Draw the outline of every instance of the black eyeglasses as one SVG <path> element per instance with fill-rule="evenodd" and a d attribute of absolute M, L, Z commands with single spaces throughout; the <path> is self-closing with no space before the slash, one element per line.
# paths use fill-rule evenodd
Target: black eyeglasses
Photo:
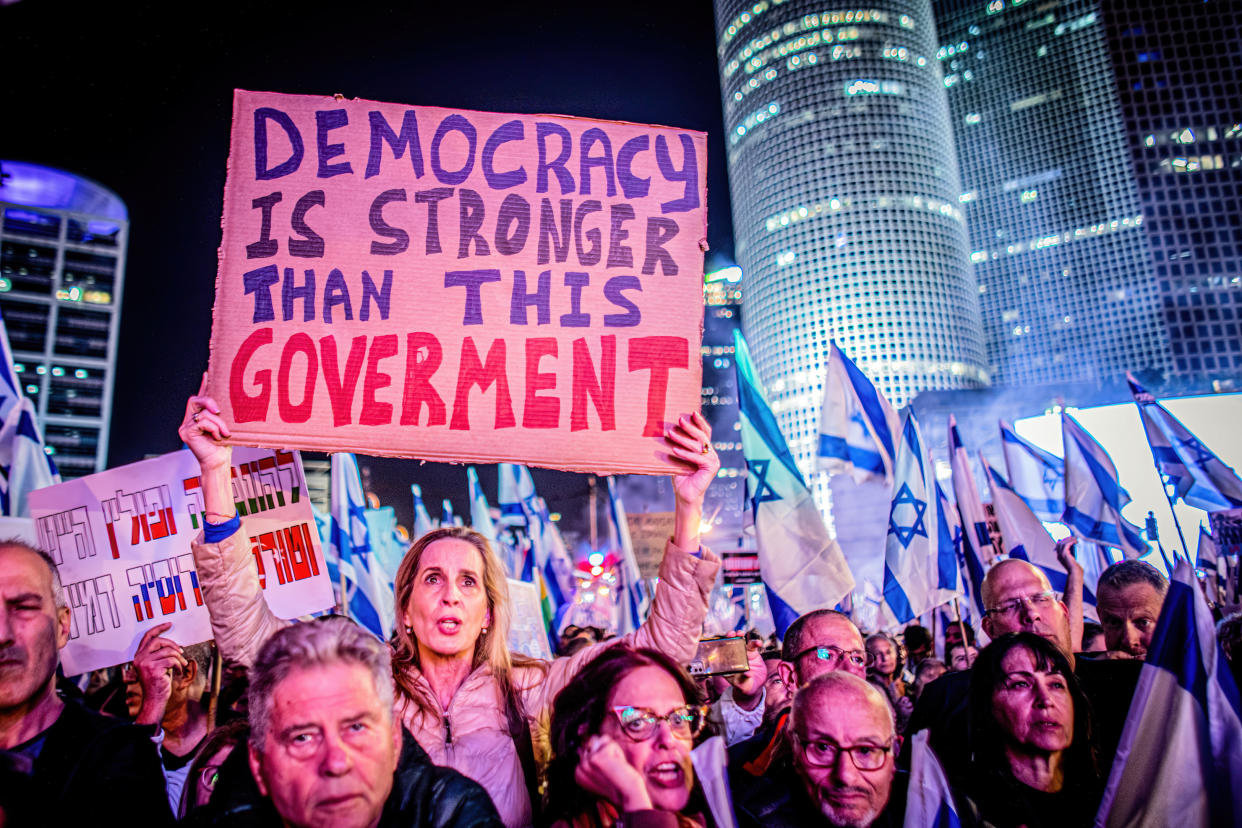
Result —
<path fill-rule="evenodd" d="M 890 739 L 887 745 L 866 745 L 841 746 L 825 740 L 816 740 L 804 741 L 795 734 L 794 742 L 802 752 L 808 764 L 815 767 L 826 768 L 835 766 L 841 753 L 847 753 L 857 770 L 872 771 L 880 769 L 885 763 L 889 754 L 893 748 L 893 740 Z"/>

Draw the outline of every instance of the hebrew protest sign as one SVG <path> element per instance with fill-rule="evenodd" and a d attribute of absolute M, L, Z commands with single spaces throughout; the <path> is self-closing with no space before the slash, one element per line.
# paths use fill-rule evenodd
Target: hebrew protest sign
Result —
<path fill-rule="evenodd" d="M 668 473 L 656 440 L 667 423 L 699 406 L 703 251 L 705 247 L 705 134 L 672 128 L 544 115 L 512 115 L 238 90 L 235 99 L 208 381 L 238 444 L 354 452 L 460 462 L 515 462 L 582 471 Z"/>
<path fill-rule="evenodd" d="M 143 632 L 155 625 L 170 621 L 174 626 L 164 635 L 184 646 L 213 638 L 190 543 L 203 529 L 203 502 L 197 462 L 187 449 L 31 492 L 29 502 L 40 547 L 56 561 L 72 615 L 70 639 L 61 656 L 65 671 L 69 676 L 131 660 Z M 241 447 L 233 452 L 232 484 L 235 504 L 254 556 L 265 599 L 275 614 L 287 619 L 332 607 L 333 596 L 298 453 Z"/>

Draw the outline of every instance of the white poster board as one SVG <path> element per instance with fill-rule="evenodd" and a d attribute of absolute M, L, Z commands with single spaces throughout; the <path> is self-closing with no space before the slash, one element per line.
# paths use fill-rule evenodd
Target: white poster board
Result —
<path fill-rule="evenodd" d="M 184 646 L 213 638 L 190 545 L 203 529 L 203 503 L 197 462 L 187 449 L 31 492 L 29 503 L 40 547 L 56 561 L 72 614 L 70 640 L 60 656 L 67 676 L 130 661 L 145 630 L 168 621 L 174 626 L 164 635 Z M 291 618 L 331 607 L 334 599 L 298 453 L 267 449 L 236 448 L 233 455 L 232 484 L 236 507 L 256 562 L 266 601 L 277 616 Z"/>

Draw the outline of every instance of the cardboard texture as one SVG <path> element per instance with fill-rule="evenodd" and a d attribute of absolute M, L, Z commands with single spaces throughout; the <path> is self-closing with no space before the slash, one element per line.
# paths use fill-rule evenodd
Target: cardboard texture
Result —
<path fill-rule="evenodd" d="M 163 635 L 184 646 L 213 638 L 191 551 L 191 542 L 201 534 L 203 522 L 198 463 L 187 449 L 34 491 L 28 498 L 39 545 L 57 564 L 72 613 L 71 638 L 60 655 L 67 676 L 130 661 L 145 630 L 167 621 L 174 625 Z M 243 530 L 249 537 L 266 601 L 277 616 L 291 618 L 333 607 L 333 595 L 298 453 L 244 448 L 233 453 L 232 487 Z"/>
<path fill-rule="evenodd" d="M 642 579 L 650 579 L 658 576 L 667 541 L 672 537 L 675 526 L 675 512 L 645 512 L 627 514 L 626 519 L 636 560 Z"/>
<path fill-rule="evenodd" d="M 666 424 L 700 406 L 703 254 L 706 245 L 705 134 L 671 128 L 554 116 L 501 114 L 239 90 L 235 99 L 211 346 L 209 390 L 220 404 L 236 444 L 351 452 L 469 463 L 509 461 L 577 471 L 669 473 L 657 439 Z"/>

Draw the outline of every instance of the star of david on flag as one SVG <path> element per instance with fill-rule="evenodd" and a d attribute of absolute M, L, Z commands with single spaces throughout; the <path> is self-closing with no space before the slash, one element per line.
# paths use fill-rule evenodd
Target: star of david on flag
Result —
<path fill-rule="evenodd" d="M 916 536 L 928 537 L 923 518 L 927 508 L 927 501 L 916 498 L 911 491 L 908 483 L 903 482 L 900 488 L 894 497 L 890 514 L 889 533 L 895 535 L 904 548 L 908 548 Z M 903 512 L 902 517 L 908 519 L 909 525 L 899 525 L 898 518 L 899 511 Z M 902 509 L 906 505 L 909 509 Z M 906 519 L 900 523 L 905 524 Z M 908 514 L 913 510 L 913 515 Z"/>
<path fill-rule="evenodd" d="M 742 333 L 735 331 L 735 354 L 743 451 L 748 466 L 747 496 L 752 508 L 760 568 L 778 634 L 783 636 L 790 622 L 809 610 L 835 607 L 854 587 L 854 580 L 839 546 L 830 536 L 765 398 Z"/>

